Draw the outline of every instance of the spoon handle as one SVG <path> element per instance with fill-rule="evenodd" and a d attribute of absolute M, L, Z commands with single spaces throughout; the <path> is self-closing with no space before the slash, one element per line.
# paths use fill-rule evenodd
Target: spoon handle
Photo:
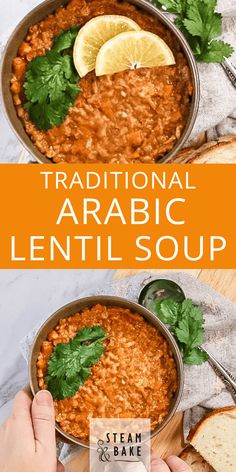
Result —
<path fill-rule="evenodd" d="M 222 66 L 225 71 L 231 82 L 234 86 L 236 89 L 236 68 L 229 59 L 225 59 L 223 63 L 221 63 Z"/>
<path fill-rule="evenodd" d="M 220 362 L 216 360 L 216 358 L 212 355 L 205 349 L 201 346 L 201 350 L 206 353 L 209 357 L 209 362 L 212 367 L 217 374 L 225 384 L 227 388 L 230 392 L 233 398 L 235 403 L 236 403 L 236 380 L 232 373 L 223 366 Z"/>

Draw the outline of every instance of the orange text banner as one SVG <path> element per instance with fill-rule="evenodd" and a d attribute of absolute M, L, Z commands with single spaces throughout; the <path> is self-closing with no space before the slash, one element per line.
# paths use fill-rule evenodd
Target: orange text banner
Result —
<path fill-rule="evenodd" d="M 0 170 L 1 185 L 0 232 L 0 268 L 135 268 L 143 269 L 152 268 L 236 268 L 236 235 L 235 210 L 236 166 L 226 165 L 177 165 L 118 166 L 74 165 L 1 165 Z"/>

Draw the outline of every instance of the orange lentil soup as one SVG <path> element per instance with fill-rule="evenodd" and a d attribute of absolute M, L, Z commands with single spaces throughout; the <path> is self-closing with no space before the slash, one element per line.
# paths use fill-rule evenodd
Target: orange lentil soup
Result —
<path fill-rule="evenodd" d="M 92 374 L 79 389 L 73 398 L 55 401 L 56 420 L 64 431 L 82 440 L 89 440 L 89 417 L 102 418 L 146 418 L 150 418 L 152 431 L 162 423 L 169 411 L 172 400 L 177 390 L 177 369 L 169 345 L 158 330 L 146 321 L 143 317 L 124 308 L 97 305 L 89 309 L 85 309 L 81 312 L 67 318 L 61 319 L 55 329 L 48 334 L 47 340 L 43 342 L 37 363 L 37 372 L 38 382 L 41 389 L 47 388 L 45 380 L 49 360 L 55 346 L 59 343 L 66 343 L 76 335 L 78 331 L 84 327 L 98 325 L 102 326 L 109 338 L 104 341 L 105 351 L 99 362 L 92 367 Z"/>
<path fill-rule="evenodd" d="M 179 139 L 185 127 L 189 113 L 193 89 L 190 69 L 185 56 L 174 34 L 152 15 L 128 3 L 115 0 L 69 0 L 67 5 L 61 8 L 37 24 L 31 26 L 25 39 L 19 48 L 17 57 L 13 61 L 13 72 L 11 87 L 14 103 L 25 130 L 39 151 L 54 162 L 81 163 L 153 163 L 170 151 Z M 176 65 L 170 66 L 129 70 L 108 76 L 96 77 L 93 71 L 79 81 L 81 92 L 70 109 L 64 123 L 47 131 L 40 131 L 30 120 L 24 105 L 25 99 L 23 86 L 27 65 L 34 57 L 45 54 L 46 50 L 51 48 L 55 37 L 73 25 L 81 26 L 94 17 L 108 14 L 115 14 L 127 16 L 137 22 L 141 28 L 159 35 L 168 45 L 174 53 Z"/>

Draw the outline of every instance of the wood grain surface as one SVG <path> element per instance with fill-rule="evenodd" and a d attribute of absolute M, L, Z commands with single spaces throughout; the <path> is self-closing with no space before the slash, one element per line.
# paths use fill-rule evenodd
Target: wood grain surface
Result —
<path fill-rule="evenodd" d="M 171 454 L 175 454 L 179 455 L 184 448 L 184 444 L 182 430 L 182 421 L 183 417 L 181 413 L 177 413 L 169 424 L 153 441 L 153 452 L 163 457 L 165 457 Z M 232 301 L 236 303 L 236 270 L 192 270 L 187 271 L 203 282 L 207 284 L 224 295 Z M 67 466 L 68 472 L 88 472 L 89 468 L 88 463 L 88 451 L 84 449 L 81 449 L 77 456 Z M 136 273 L 138 271 L 132 270 L 119 270 L 113 275 L 116 280 Z M 157 272 L 160 273 L 160 270 L 152 270 L 153 273 Z"/>

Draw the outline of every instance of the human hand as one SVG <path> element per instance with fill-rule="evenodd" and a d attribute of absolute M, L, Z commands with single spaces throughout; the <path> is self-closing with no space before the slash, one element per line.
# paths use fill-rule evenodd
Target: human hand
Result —
<path fill-rule="evenodd" d="M 152 459 L 151 466 L 151 472 L 192 472 L 192 469 L 183 461 L 176 456 L 169 456 L 165 461 L 161 459 L 156 457 Z"/>
<path fill-rule="evenodd" d="M 183 461 L 176 456 L 170 456 L 169 458 L 164 461 L 158 457 L 153 457 L 151 461 L 151 472 L 192 472 L 192 469 Z M 140 462 L 137 466 L 137 463 L 132 462 L 128 464 L 127 465 L 126 463 L 124 468 L 122 463 L 122 469 L 119 469 L 126 472 L 144 472 L 147 470 L 144 464 Z"/>
<path fill-rule="evenodd" d="M 26 393 L 22 391 L 18 393 L 15 399 L 11 416 L 0 428 L 0 468 L 1 472 L 64 472 L 64 466 L 57 462 L 56 453 L 55 420 L 53 400 L 50 393 L 42 390 L 38 392 L 33 401 L 30 398 Z"/>

